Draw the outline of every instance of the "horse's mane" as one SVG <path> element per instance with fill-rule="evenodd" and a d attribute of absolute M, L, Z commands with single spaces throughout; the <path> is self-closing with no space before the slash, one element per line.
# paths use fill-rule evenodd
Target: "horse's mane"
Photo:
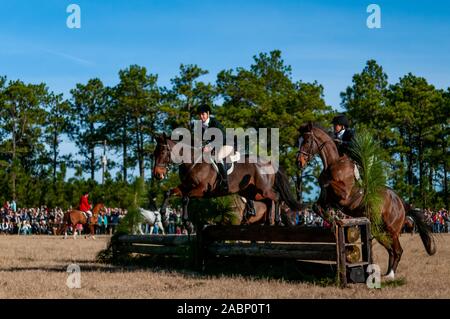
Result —
<path fill-rule="evenodd" d="M 308 132 L 309 132 L 314 128 L 318 129 L 322 131 L 329 136 L 330 136 L 330 132 L 321 125 L 319 123 L 313 122 L 309 122 L 300 126 L 299 131 L 300 135 L 301 134 Z"/>

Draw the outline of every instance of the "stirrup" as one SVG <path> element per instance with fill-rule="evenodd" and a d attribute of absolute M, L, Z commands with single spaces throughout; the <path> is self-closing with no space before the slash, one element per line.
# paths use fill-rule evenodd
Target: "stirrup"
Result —
<path fill-rule="evenodd" d="M 247 207 L 246 212 L 247 215 L 250 216 L 256 216 L 256 210 L 253 206 L 253 208 Z"/>

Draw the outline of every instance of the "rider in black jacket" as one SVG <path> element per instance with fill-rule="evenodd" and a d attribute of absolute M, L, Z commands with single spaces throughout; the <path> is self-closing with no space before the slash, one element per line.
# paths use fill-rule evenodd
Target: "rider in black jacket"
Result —
<path fill-rule="evenodd" d="M 205 131 L 209 128 L 215 128 L 219 129 L 222 133 L 222 137 L 223 139 L 221 148 L 214 151 L 218 153 L 221 152 L 224 147 L 226 147 L 226 133 L 224 128 L 222 124 L 214 117 L 210 116 L 211 111 L 211 107 L 207 104 L 202 104 L 198 107 L 197 112 L 202 122 L 202 136 L 204 136 Z M 228 192 L 228 180 L 226 162 L 225 164 L 225 158 L 217 161 L 216 162 L 221 178 L 221 182 L 220 186 L 223 192 Z M 211 152 L 212 148 L 209 144 L 216 138 L 203 142 L 203 152 Z"/>
<path fill-rule="evenodd" d="M 332 123 L 334 126 L 334 140 L 337 146 L 340 157 L 344 154 L 349 155 L 349 149 L 353 140 L 354 136 L 354 130 L 349 128 L 349 122 L 346 116 L 341 114 L 333 118 Z"/>
<path fill-rule="evenodd" d="M 349 122 L 346 116 L 341 114 L 333 118 L 332 123 L 334 126 L 334 140 L 337 146 L 338 150 L 340 156 L 347 155 L 351 158 L 351 154 L 350 149 L 351 145 L 352 145 L 355 134 L 354 130 L 349 128 Z M 355 162 L 354 169 L 354 175 L 357 180 L 360 180 L 360 175 L 358 166 Z"/>
<path fill-rule="evenodd" d="M 211 111 L 211 107 L 207 104 L 202 104 L 198 107 L 197 112 L 202 122 L 202 136 L 207 128 L 216 128 L 222 131 L 223 139 L 222 147 L 218 150 L 214 150 L 218 153 L 218 160 L 216 161 L 222 181 L 220 186 L 223 192 L 228 193 L 228 181 L 227 168 L 226 157 L 230 155 L 234 152 L 234 147 L 226 145 L 226 133 L 224 128 L 222 124 L 214 117 L 210 116 Z M 254 204 L 252 200 L 247 199 L 247 210 L 250 215 L 255 215 L 256 213 L 254 206 Z M 212 148 L 208 145 L 212 140 L 210 141 L 206 141 L 206 144 L 203 149 L 204 152 L 210 152 Z"/>

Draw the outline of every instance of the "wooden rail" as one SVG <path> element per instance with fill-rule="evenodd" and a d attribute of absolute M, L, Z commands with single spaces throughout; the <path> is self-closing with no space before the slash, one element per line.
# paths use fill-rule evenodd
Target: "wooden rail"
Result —
<path fill-rule="evenodd" d="M 190 258 L 197 269 L 203 270 L 208 258 L 213 258 L 229 256 L 242 256 L 272 258 L 278 258 L 315 261 L 334 261 L 337 266 L 337 274 L 340 285 L 344 287 L 349 281 L 356 282 L 364 282 L 367 276 L 366 268 L 372 261 L 370 234 L 370 221 L 366 218 L 355 218 L 337 221 L 333 229 L 300 226 L 288 227 L 254 225 L 230 226 L 210 225 L 196 228 L 200 230 L 197 235 L 124 235 L 119 237 L 113 245 L 113 252 L 116 256 L 125 253 L 135 253 L 153 255 L 165 255 L 185 257 Z"/>

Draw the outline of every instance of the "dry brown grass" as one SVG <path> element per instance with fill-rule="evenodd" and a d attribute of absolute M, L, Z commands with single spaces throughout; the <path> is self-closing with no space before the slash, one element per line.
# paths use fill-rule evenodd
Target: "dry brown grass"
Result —
<path fill-rule="evenodd" d="M 450 298 L 450 234 L 437 236 L 437 254 L 431 257 L 427 255 L 418 235 L 402 235 L 401 241 L 405 251 L 396 276 L 406 279 L 404 285 L 383 288 L 378 290 L 368 289 L 364 284 L 352 285 L 344 290 L 331 285 L 325 287 L 308 282 L 288 281 L 277 279 L 255 279 L 239 275 L 202 275 L 194 272 L 122 266 L 115 266 L 96 263 L 95 258 L 97 253 L 106 247 L 109 237 L 100 238 L 95 241 L 78 238 L 75 242 L 73 239 L 63 240 L 59 237 L 33 236 L 0 236 L 0 298 L 182 298 L 361 298 Z M 81 268 L 82 287 L 78 289 L 70 289 L 66 286 L 67 266 L 72 263 L 77 263 Z M 387 254 L 381 246 L 374 244 L 375 259 L 381 266 L 383 272 L 386 267 Z"/>

